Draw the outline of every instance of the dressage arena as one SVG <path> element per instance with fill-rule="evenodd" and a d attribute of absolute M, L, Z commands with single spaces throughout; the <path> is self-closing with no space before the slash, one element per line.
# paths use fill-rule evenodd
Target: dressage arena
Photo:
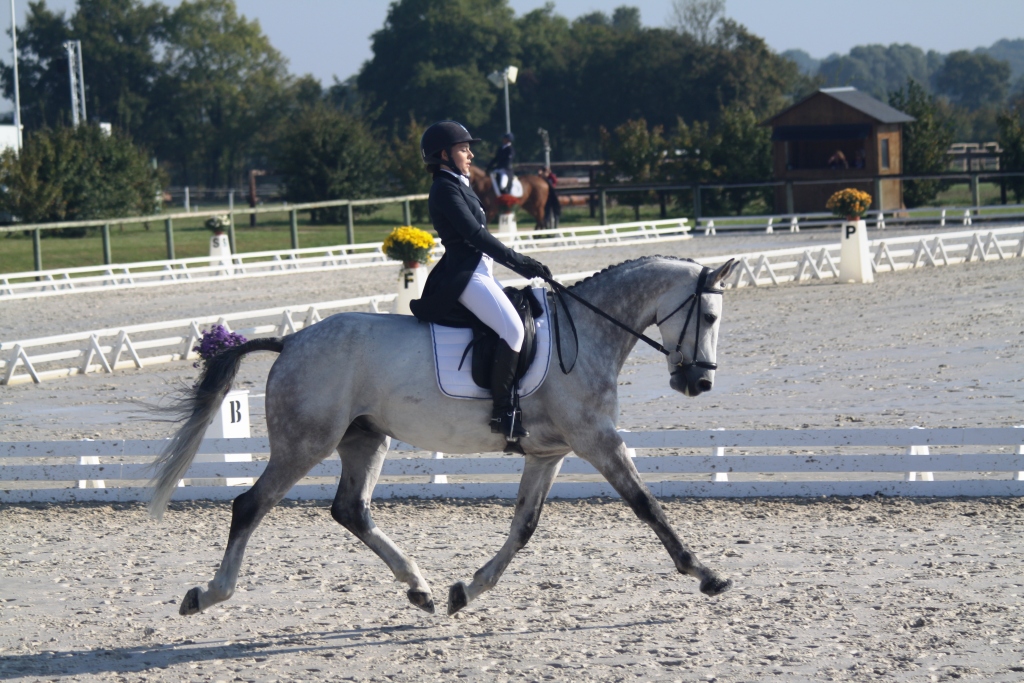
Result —
<path fill-rule="evenodd" d="M 1018 499 L 869 498 L 663 501 L 669 520 L 700 558 L 735 582 L 733 590 L 714 599 L 703 596 L 694 580 L 677 574 L 658 539 L 617 499 L 549 502 L 536 533 L 495 587 L 453 618 L 416 610 L 377 556 L 331 519 L 326 503 L 283 503 L 267 517 L 252 537 L 234 598 L 199 615 L 181 618 L 177 607 L 188 588 L 208 582 L 220 561 L 231 516 L 227 503 L 173 503 L 163 522 L 150 521 L 142 504 L 0 505 L 0 676 L 3 680 L 404 681 L 434 680 L 923 681 L 1019 681 L 1024 679 L 1024 502 Z M 663 359 L 638 345 L 620 376 L 621 427 L 634 430 L 671 428 L 1002 427 L 1024 424 L 1024 259 L 1012 259 L 880 274 L 874 285 L 840 285 L 829 281 L 727 291 L 713 392 L 691 400 L 670 390 Z M 387 292 L 394 288 L 394 272 L 381 268 L 4 302 L 0 310 L 5 338 L 18 339 L 125 324 Z M 179 363 L 0 388 L 0 438 L 6 441 L 93 438 L 164 438 L 172 427 L 139 417 L 136 401 L 155 401 L 196 374 L 190 363 Z M 438 597 L 478 568 L 505 542 L 513 501 L 383 501 L 374 504 L 375 522 L 416 560 Z M 650 246 L 539 254 L 555 273 L 592 269 L 651 252 L 691 257 L 835 241 L 835 234 L 723 236 Z M 262 354 L 245 360 L 237 384 L 260 395 L 272 357 Z M 252 398 L 253 436 L 265 435 L 262 401 Z"/>

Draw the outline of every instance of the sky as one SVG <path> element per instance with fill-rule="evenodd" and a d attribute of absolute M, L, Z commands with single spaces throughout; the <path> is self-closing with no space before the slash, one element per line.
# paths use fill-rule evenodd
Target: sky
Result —
<path fill-rule="evenodd" d="M 987 46 L 1002 38 L 1024 38 L 1024 0 L 974 0 L 968 4 L 961 0 L 741 0 L 726 0 L 726 14 L 763 38 L 773 50 L 802 49 L 817 58 L 848 51 L 855 45 L 905 43 L 943 52 Z M 357 73 L 363 62 L 372 57 L 370 35 L 382 27 L 390 3 L 382 0 L 235 0 L 241 14 L 258 20 L 274 46 L 289 59 L 292 74 L 311 74 L 327 85 Z M 639 7 L 644 26 L 666 26 L 673 0 L 554 0 L 555 12 L 571 19 L 598 9 L 610 15 L 615 7 L 625 4 Z M 0 3 L 0 58 L 9 63 L 11 54 L 9 0 Z M 545 5 L 545 0 L 508 0 L 518 16 Z M 46 0 L 49 7 L 72 13 L 76 0 Z M 19 26 L 24 24 L 29 0 L 14 0 Z M 177 5 L 179 0 L 164 0 L 164 4 Z"/>

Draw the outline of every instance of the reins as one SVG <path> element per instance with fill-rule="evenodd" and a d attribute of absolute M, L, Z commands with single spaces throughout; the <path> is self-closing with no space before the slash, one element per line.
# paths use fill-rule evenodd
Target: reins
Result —
<path fill-rule="evenodd" d="M 638 339 L 644 342 L 670 359 L 673 353 L 679 353 L 679 360 L 673 364 L 682 369 L 693 366 L 709 369 L 716 369 L 718 364 L 696 360 L 699 342 L 699 322 L 702 304 L 700 294 L 723 294 L 722 290 L 705 288 L 710 271 L 707 267 L 703 267 L 698 279 L 696 290 L 671 312 L 655 324 L 660 325 L 691 302 L 689 310 L 674 351 L 669 351 L 665 346 L 642 333 L 633 329 L 576 294 L 560 283 L 550 278 L 542 277 L 554 290 L 565 311 L 578 350 L 578 335 L 574 322 L 562 295 L 566 294 L 590 310 Z M 681 346 L 695 307 L 697 310 L 697 332 L 694 345 L 693 361 L 689 363 L 682 363 Z M 564 375 L 571 372 L 576 362 L 566 369 L 562 355 L 559 324 L 556 304 L 553 317 L 556 346 L 560 367 Z"/>

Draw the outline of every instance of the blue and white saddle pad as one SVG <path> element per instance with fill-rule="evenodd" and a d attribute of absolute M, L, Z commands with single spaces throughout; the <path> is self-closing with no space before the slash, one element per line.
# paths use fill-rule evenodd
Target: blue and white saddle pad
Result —
<path fill-rule="evenodd" d="M 438 385 L 443 394 L 451 398 L 491 400 L 491 390 L 479 387 L 472 379 L 472 349 L 466 354 L 466 348 L 474 336 L 471 328 L 454 328 L 431 323 L 431 332 Z M 535 319 L 536 329 L 536 357 L 520 382 L 520 397 L 526 397 L 536 391 L 545 380 L 551 360 L 552 345 L 549 307 L 545 288 L 535 287 L 532 292 L 543 308 L 542 314 Z"/>

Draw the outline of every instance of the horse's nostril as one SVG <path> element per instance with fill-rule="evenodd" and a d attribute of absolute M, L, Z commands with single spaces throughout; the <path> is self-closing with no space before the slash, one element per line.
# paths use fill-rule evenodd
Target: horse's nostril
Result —
<path fill-rule="evenodd" d="M 707 379 L 699 379 L 697 384 L 701 391 L 710 391 L 713 385 L 711 381 Z"/>

